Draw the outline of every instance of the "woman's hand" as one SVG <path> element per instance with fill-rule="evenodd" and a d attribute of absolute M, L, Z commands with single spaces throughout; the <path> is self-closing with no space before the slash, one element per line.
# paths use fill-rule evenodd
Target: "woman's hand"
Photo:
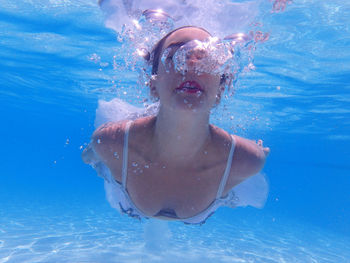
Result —
<path fill-rule="evenodd" d="M 268 147 L 263 147 L 263 142 L 260 138 L 257 142 L 257 144 L 263 151 L 265 155 L 266 158 L 268 156 L 270 152 L 270 148 Z"/>
<path fill-rule="evenodd" d="M 82 154 L 82 161 L 83 159 L 84 163 L 89 164 L 95 169 L 98 175 L 99 176 L 107 180 L 108 182 L 108 179 L 104 170 L 104 167 L 102 163 L 98 158 L 96 154 L 91 145 L 90 143 L 84 150 Z"/>
<path fill-rule="evenodd" d="M 82 159 L 84 163 L 88 164 L 92 164 L 98 162 L 96 155 L 90 143 L 83 151 L 82 155 Z"/>

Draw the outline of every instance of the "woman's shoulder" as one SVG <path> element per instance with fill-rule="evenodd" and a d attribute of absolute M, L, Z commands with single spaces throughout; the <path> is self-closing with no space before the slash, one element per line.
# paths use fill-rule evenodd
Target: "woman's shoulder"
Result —
<path fill-rule="evenodd" d="M 214 142 L 220 147 L 225 146 L 229 149 L 234 142 L 235 149 L 234 156 L 238 156 L 236 158 L 242 159 L 246 161 L 255 161 L 264 160 L 265 154 L 262 146 L 257 144 L 255 141 L 244 138 L 237 135 L 233 135 L 222 129 L 211 124 L 211 126 L 213 137 Z"/>
<path fill-rule="evenodd" d="M 98 155 L 100 159 L 104 161 L 106 164 L 113 159 L 113 153 L 117 153 L 121 152 L 125 128 L 127 121 L 119 121 L 117 122 L 111 122 L 105 123 L 98 127 L 94 132 L 91 139 L 91 145 L 94 151 Z"/>
<path fill-rule="evenodd" d="M 232 141 L 232 135 L 223 129 L 211 124 L 210 127 L 211 131 L 212 139 L 215 145 L 222 149 L 222 145 L 223 146 L 228 149 L 230 149 Z"/>
<path fill-rule="evenodd" d="M 121 120 L 123 121 L 113 122 L 108 122 L 103 124 L 97 128 L 94 132 L 92 136 L 92 140 L 95 141 L 100 140 L 101 143 L 103 139 L 114 140 L 118 138 L 124 133 L 127 120 Z"/>
<path fill-rule="evenodd" d="M 235 151 L 233 156 L 230 177 L 227 183 L 227 188 L 230 189 L 241 182 L 249 177 L 259 173 L 264 166 L 267 154 L 265 152 L 263 147 L 252 140 L 247 139 L 236 135 L 234 135 L 235 141 Z"/>
<path fill-rule="evenodd" d="M 233 187 L 245 179 L 256 174 L 263 168 L 267 154 L 265 150 L 268 148 L 263 148 L 261 144 L 256 143 L 255 141 L 244 138 L 237 135 L 230 134 L 224 130 L 218 127 L 212 126 L 214 132 L 213 133 L 216 138 L 216 142 L 220 142 L 216 144 L 222 146 L 222 142 L 227 149 L 226 148 L 226 153 L 230 147 L 231 148 L 232 143 L 234 143 L 234 152 L 232 160 L 231 170 L 229 179 L 227 183 L 227 190 Z"/>
<path fill-rule="evenodd" d="M 96 129 L 92 136 L 92 143 L 96 149 L 103 148 L 107 146 L 110 148 L 111 147 L 123 146 L 124 142 L 124 139 L 126 131 L 127 123 L 132 122 L 131 126 L 132 126 L 133 133 L 137 134 L 142 132 L 142 130 L 147 130 L 147 127 L 152 120 L 152 117 L 144 117 L 134 120 L 123 120 L 116 122 L 108 122 L 102 125 Z"/>
<path fill-rule="evenodd" d="M 240 155 L 238 157 L 245 159 L 246 161 L 251 163 L 252 164 L 257 164 L 264 163 L 267 154 L 264 150 L 268 148 L 263 148 L 262 143 L 257 142 L 235 135 L 234 134 L 235 142 L 236 142 L 235 149 L 236 155 Z"/>

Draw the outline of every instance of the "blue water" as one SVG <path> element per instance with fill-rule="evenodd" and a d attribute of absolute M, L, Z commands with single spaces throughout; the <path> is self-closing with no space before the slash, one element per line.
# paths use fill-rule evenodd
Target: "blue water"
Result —
<path fill-rule="evenodd" d="M 264 209 L 243 208 L 235 209 L 222 208 L 202 226 L 189 226 L 178 223 L 140 222 L 120 215 L 110 207 L 105 199 L 102 179 L 89 167 L 82 163 L 80 156 L 94 129 L 93 122 L 98 99 L 112 99 L 115 95 L 135 104 L 140 104 L 136 87 L 135 74 L 125 72 L 124 79 L 113 67 L 113 57 L 118 44 L 115 33 L 104 26 L 103 16 L 94 1 L 69 1 L 40 0 L 10 1 L 0 0 L 0 115 L 1 119 L 0 228 L 0 263 L 12 262 L 268 262 L 350 262 L 350 9 L 350 3 L 338 0 L 312 1 L 294 1 L 283 13 L 271 14 L 269 1 L 262 8 L 263 29 L 271 34 L 269 41 L 259 44 L 255 53 L 255 70 L 241 77 L 234 97 L 225 102 L 228 109 L 218 108 L 213 121 L 227 130 L 252 139 L 261 139 L 272 149 L 264 170 L 270 181 L 270 194 Z"/>

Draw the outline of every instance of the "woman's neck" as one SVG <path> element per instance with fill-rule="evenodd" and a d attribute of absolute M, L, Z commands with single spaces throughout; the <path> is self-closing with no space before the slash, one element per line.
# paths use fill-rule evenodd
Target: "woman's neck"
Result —
<path fill-rule="evenodd" d="M 171 160 L 171 163 L 185 165 L 195 161 L 198 154 L 207 144 L 210 140 L 209 111 L 208 113 L 188 111 L 179 112 L 160 106 L 159 112 L 156 119 L 154 137 L 153 136 L 154 153 L 157 159 L 163 161 Z"/>

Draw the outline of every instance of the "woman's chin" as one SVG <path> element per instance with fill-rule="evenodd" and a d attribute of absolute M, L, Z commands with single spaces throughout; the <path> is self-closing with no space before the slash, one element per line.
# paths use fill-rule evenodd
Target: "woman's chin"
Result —
<path fill-rule="evenodd" d="M 177 110 L 181 111 L 197 113 L 205 111 L 208 107 L 207 102 L 203 99 L 205 98 L 200 98 L 193 96 L 177 96 L 172 104 L 174 109 Z"/>

